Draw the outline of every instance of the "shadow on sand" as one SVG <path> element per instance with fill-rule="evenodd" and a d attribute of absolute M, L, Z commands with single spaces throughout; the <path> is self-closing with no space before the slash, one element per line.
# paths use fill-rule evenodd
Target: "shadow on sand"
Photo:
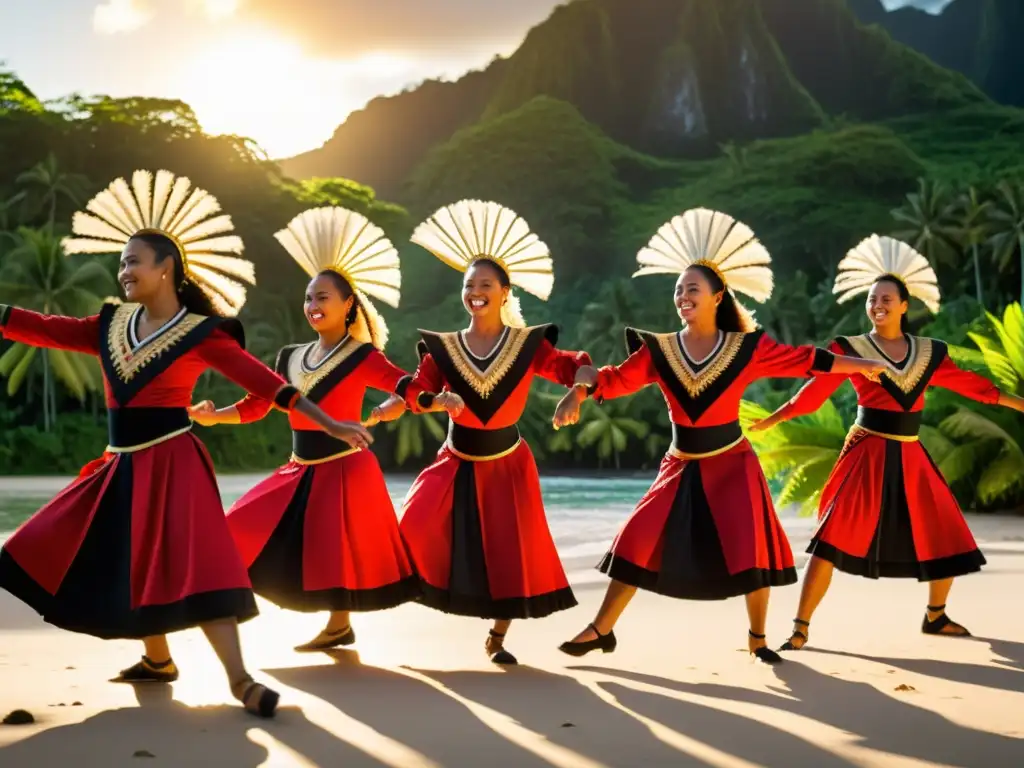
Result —
<path fill-rule="evenodd" d="M 911 703 L 904 703 L 878 690 L 871 684 L 845 681 L 835 676 L 823 674 L 798 663 L 786 663 L 775 667 L 775 673 L 788 689 L 779 691 L 793 698 L 727 685 L 681 682 L 655 676 L 601 667 L 574 667 L 574 669 L 590 671 L 681 692 L 772 707 L 814 720 L 854 734 L 860 738 L 859 746 L 949 766 L 1024 765 L 1024 740 L 987 733 L 958 725 L 942 716 Z"/>
<path fill-rule="evenodd" d="M 321 699 L 364 725 L 443 766 L 486 765 L 490 768 L 501 766 L 521 766 L 525 768 L 550 768 L 550 764 L 510 741 L 484 723 L 460 702 L 428 684 L 409 675 L 361 664 L 357 652 L 341 650 L 329 654 L 335 664 L 263 670 L 269 675 L 287 685 Z M 382 765 L 363 754 L 364 763 L 339 760 L 336 737 L 323 731 L 319 738 L 306 738 L 299 748 L 289 742 L 317 765 Z M 500 687 L 503 675 L 495 673 L 495 687 Z"/>
<path fill-rule="evenodd" d="M 959 639 L 955 642 L 969 642 L 973 640 L 988 643 L 994 655 L 995 666 L 927 659 L 889 658 L 815 648 L 815 652 L 825 655 L 866 660 L 909 672 L 961 683 L 1024 694 L 1024 643 L 988 638 Z"/>
<path fill-rule="evenodd" d="M 119 766 L 131 764 L 134 756 L 158 758 L 152 763 L 168 765 L 257 767 L 267 760 L 268 751 L 247 738 L 246 731 L 259 723 L 239 707 L 219 706 L 190 708 L 174 700 L 171 685 L 136 686 L 135 691 L 139 706 L 103 711 L 79 723 L 49 729 L 0 749 L 0 764 L 7 768 L 38 768 L 45 765 L 78 765 Z"/>

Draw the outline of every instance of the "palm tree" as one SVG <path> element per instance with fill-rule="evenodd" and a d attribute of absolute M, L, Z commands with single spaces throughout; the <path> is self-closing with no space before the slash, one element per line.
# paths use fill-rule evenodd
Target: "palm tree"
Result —
<path fill-rule="evenodd" d="M 1017 414 L 1007 414 L 1001 409 L 996 413 L 972 403 L 958 409 L 939 424 L 938 429 L 922 429 L 921 438 L 949 484 L 970 481 L 978 501 L 985 505 L 1001 502 L 1019 503 L 1024 497 L 1024 429 Z M 993 331 L 987 334 L 972 332 L 967 334 L 980 351 L 989 375 L 1004 392 L 1024 395 L 1024 311 L 1018 302 L 1007 307 L 1001 320 L 990 313 L 985 313 Z"/>
<path fill-rule="evenodd" d="M 50 227 L 35 229 L 21 227 L 14 234 L 14 248 L 7 252 L 0 268 L 0 301 L 47 313 L 80 316 L 97 312 L 105 296 L 117 289 L 113 277 L 104 265 L 95 259 L 71 260 L 64 255 L 60 239 Z M 57 410 L 53 377 L 61 381 L 79 401 L 84 401 L 87 392 L 101 390 L 102 382 L 97 362 L 91 356 L 57 350 L 42 350 L 43 378 L 44 430 L 50 431 Z M 12 396 L 19 389 L 30 369 L 37 352 L 37 348 L 16 344 L 0 357 L 0 374 L 8 378 L 7 393 Z"/>
<path fill-rule="evenodd" d="M 979 305 L 984 306 L 982 286 L 982 278 L 980 266 L 980 247 L 987 239 L 990 226 L 989 217 L 990 202 L 982 199 L 975 187 L 971 186 L 959 197 L 959 226 L 958 231 L 961 242 L 971 250 L 976 291 L 976 297 Z"/>
<path fill-rule="evenodd" d="M 595 447 L 600 464 L 612 457 L 616 469 L 620 468 L 620 456 L 627 449 L 631 437 L 642 441 L 650 431 L 649 424 L 625 415 L 625 406 L 620 406 L 615 400 L 598 407 L 590 399 L 584 403 L 583 408 L 590 412 L 585 415 L 586 422 L 578 434 L 576 442 L 583 449 Z"/>
<path fill-rule="evenodd" d="M 637 318 L 643 309 L 635 287 L 630 280 L 615 280 L 603 288 L 599 293 L 596 300 L 586 305 L 581 315 L 578 327 L 578 337 L 581 341 L 581 346 L 589 351 L 594 360 L 600 362 L 620 361 L 622 356 L 624 347 L 623 329 L 628 318 Z"/>
<path fill-rule="evenodd" d="M 1000 270 L 1006 269 L 1015 251 L 1019 254 L 1021 275 L 1021 302 L 1024 303 L 1024 185 L 1001 181 L 996 188 L 996 199 L 990 214 L 992 233 L 989 242 L 995 252 Z"/>
<path fill-rule="evenodd" d="M 954 267 L 959 263 L 961 254 L 957 240 L 957 203 L 946 186 L 941 183 L 919 178 L 917 192 L 907 194 L 905 203 L 899 208 L 892 210 L 891 215 L 901 224 L 893 236 L 907 242 L 924 255 L 934 264 L 943 264 Z"/>
<path fill-rule="evenodd" d="M 765 432 L 748 433 L 747 437 L 755 449 L 767 479 L 783 482 L 776 503 L 780 507 L 799 503 L 801 515 L 809 515 L 816 511 L 822 490 L 840 454 L 846 438 L 847 430 L 839 413 L 832 401 L 828 400 L 815 413 L 784 422 Z M 741 401 L 740 424 L 745 427 L 768 416 L 769 412 L 761 406 L 749 401 Z"/>
<path fill-rule="evenodd" d="M 84 196 L 88 181 L 84 175 L 61 172 L 54 153 L 50 153 L 46 159 L 18 176 L 17 183 L 34 190 L 40 209 L 48 209 L 48 220 L 52 227 L 56 220 L 56 213 L 59 199 L 63 197 L 78 205 Z"/>

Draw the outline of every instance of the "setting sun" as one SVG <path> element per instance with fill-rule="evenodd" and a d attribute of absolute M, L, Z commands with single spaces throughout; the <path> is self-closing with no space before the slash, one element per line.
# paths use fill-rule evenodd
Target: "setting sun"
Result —
<path fill-rule="evenodd" d="M 407 73 L 411 81 L 415 76 L 414 63 L 401 57 L 379 52 L 350 60 L 325 60 L 308 57 L 296 43 L 263 30 L 250 30 L 227 35 L 211 48 L 193 59 L 180 78 L 178 92 L 194 109 L 204 129 L 212 133 L 235 133 L 254 139 L 273 157 L 285 157 L 318 146 L 329 138 L 350 111 L 359 107 L 371 96 L 380 81 Z M 207 1 L 207 7 L 226 7 L 231 0 Z"/>

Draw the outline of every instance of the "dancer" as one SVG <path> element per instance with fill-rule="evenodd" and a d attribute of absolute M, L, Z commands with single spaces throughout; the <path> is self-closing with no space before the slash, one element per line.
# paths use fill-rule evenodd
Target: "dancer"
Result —
<path fill-rule="evenodd" d="M 290 461 L 239 499 L 228 512 L 227 521 L 256 593 L 286 609 L 306 612 L 331 611 L 326 626 L 313 640 L 295 648 L 299 651 L 320 651 L 356 642 L 348 612 L 385 610 L 411 599 L 418 593 L 418 584 L 407 556 L 383 474 L 373 453 L 349 446 L 316 429 L 307 417 L 293 411 L 290 416 L 294 447 Z M 312 277 L 305 294 L 304 312 L 319 340 L 283 348 L 277 358 L 276 371 L 335 419 L 359 420 L 367 387 L 393 393 L 406 374 L 381 354 L 387 342 L 388 328 L 369 299 L 370 294 L 393 306 L 398 306 L 400 284 L 399 255 L 381 229 L 362 216 L 341 208 L 320 208 L 304 211 L 275 235 L 291 257 Z M 264 418 L 273 408 L 273 401 L 250 394 L 234 405 L 217 411 L 208 400 L 193 408 L 193 419 L 204 425 L 249 423 Z M 374 408 L 367 425 L 400 417 L 406 406 L 397 398 L 387 409 Z"/>
<path fill-rule="evenodd" d="M 804 578 L 792 636 L 780 650 L 800 650 L 809 639 L 809 621 L 830 585 L 833 568 L 867 578 L 915 578 L 930 585 L 922 633 L 965 636 L 970 632 L 946 616 L 945 607 L 954 577 L 978 571 L 985 563 L 954 496 L 918 438 L 927 387 L 943 387 L 980 402 L 1024 410 L 1024 400 L 999 392 L 989 380 L 955 366 L 943 342 L 908 334 L 906 316 L 911 295 L 922 300 L 930 310 L 937 313 L 940 297 L 935 274 L 925 258 L 900 240 L 872 235 L 850 251 L 840 263 L 834 289 L 840 303 L 867 292 L 866 310 L 874 329 L 862 336 L 837 338 L 829 348 L 838 353 L 886 362 L 893 367 L 878 382 L 836 371 L 808 382 L 786 405 L 753 427 L 756 431 L 816 410 L 849 377 L 858 396 L 858 415 L 819 501 L 819 525 L 806 552 L 812 554 Z"/>
<path fill-rule="evenodd" d="M 875 375 L 885 364 L 842 357 L 810 346 L 793 347 L 777 343 L 760 330 L 732 294 L 736 290 L 761 303 L 770 296 L 773 283 L 768 252 L 745 225 L 720 212 L 694 208 L 666 223 L 636 257 L 641 267 L 633 277 L 658 273 L 681 274 L 675 285 L 674 303 L 685 328 L 681 331 L 661 335 L 627 328 L 628 359 L 620 366 L 581 369 L 575 382 L 586 385 L 598 402 L 631 394 L 655 382 L 668 402 L 674 438 L 655 481 L 618 534 L 598 568 L 613 579 L 594 622 L 559 649 L 578 657 L 593 650 L 614 651 L 617 642 L 612 628 L 638 588 L 679 599 L 716 600 L 745 595 L 749 622 L 749 652 L 767 664 L 782 661 L 766 644 L 764 632 L 770 588 L 796 582 L 796 573 L 788 540 L 774 512 L 767 484 L 756 456 L 741 431 L 738 418 L 741 397 L 748 384 L 765 377 L 803 377 L 830 369 Z M 576 414 L 587 391 L 576 388 L 563 400 Z"/>
<path fill-rule="evenodd" d="M 516 427 L 527 401 L 531 381 L 536 375 L 571 388 L 579 366 L 591 364 L 586 353 L 556 350 L 557 330 L 553 325 L 526 327 L 511 287 L 516 286 L 546 300 L 553 285 L 552 261 L 547 248 L 514 212 L 495 203 L 467 200 L 441 209 L 416 229 L 412 239 L 450 266 L 465 273 L 461 298 L 470 317 L 468 329 L 454 333 L 421 332 L 420 362 L 405 401 L 414 412 L 447 411 L 451 418 L 448 436 L 435 462 L 418 476 L 406 499 L 400 527 L 423 585 L 425 605 L 450 613 L 495 620 L 484 647 L 495 664 L 516 664 L 517 660 L 503 645 L 512 618 L 541 618 L 576 605 L 547 524 L 535 460 Z M 565 408 L 555 418 L 562 424 Z"/>
<path fill-rule="evenodd" d="M 242 281 L 254 282 L 252 264 L 238 257 L 243 245 L 213 196 L 168 172 L 135 171 L 131 186 L 118 178 L 73 218 L 74 238 L 63 241 L 66 253 L 108 253 L 123 247 L 118 277 L 129 304 L 106 303 L 98 314 L 84 319 L 42 315 L 11 307 L 0 307 L 0 331 L 11 341 L 99 356 L 104 372 L 110 443 L 103 457 L 85 467 L 79 477 L 17 530 L 0 552 L 0 584 L 59 628 L 105 638 L 142 638 L 147 649 L 140 662 L 120 673 L 115 682 L 171 682 L 179 676 L 163 634 L 200 625 L 224 666 L 233 694 L 249 712 L 266 717 L 274 715 L 279 694 L 252 680 L 243 663 L 237 625 L 258 613 L 248 578 L 228 531 L 211 461 L 192 429 L 187 409 L 196 380 L 209 367 L 286 410 L 299 410 L 335 437 L 359 447 L 372 441 L 361 424 L 336 422 L 243 349 L 242 326 L 231 318 L 246 300 Z"/>

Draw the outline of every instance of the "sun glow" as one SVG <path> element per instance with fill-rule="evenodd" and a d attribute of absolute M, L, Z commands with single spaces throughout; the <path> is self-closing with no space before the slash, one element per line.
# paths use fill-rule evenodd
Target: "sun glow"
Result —
<path fill-rule="evenodd" d="M 416 62 L 399 56 L 379 52 L 350 60 L 326 60 L 311 58 L 296 43 L 262 30 L 250 30 L 230 34 L 218 40 L 217 44 L 191 60 L 179 83 L 180 96 L 193 107 L 206 132 L 240 134 L 256 140 L 272 157 L 284 157 L 317 147 L 329 138 L 348 113 L 382 90 L 386 83 L 405 76 L 412 80 L 417 74 Z M 207 7 L 228 4 L 207 1 Z"/>

